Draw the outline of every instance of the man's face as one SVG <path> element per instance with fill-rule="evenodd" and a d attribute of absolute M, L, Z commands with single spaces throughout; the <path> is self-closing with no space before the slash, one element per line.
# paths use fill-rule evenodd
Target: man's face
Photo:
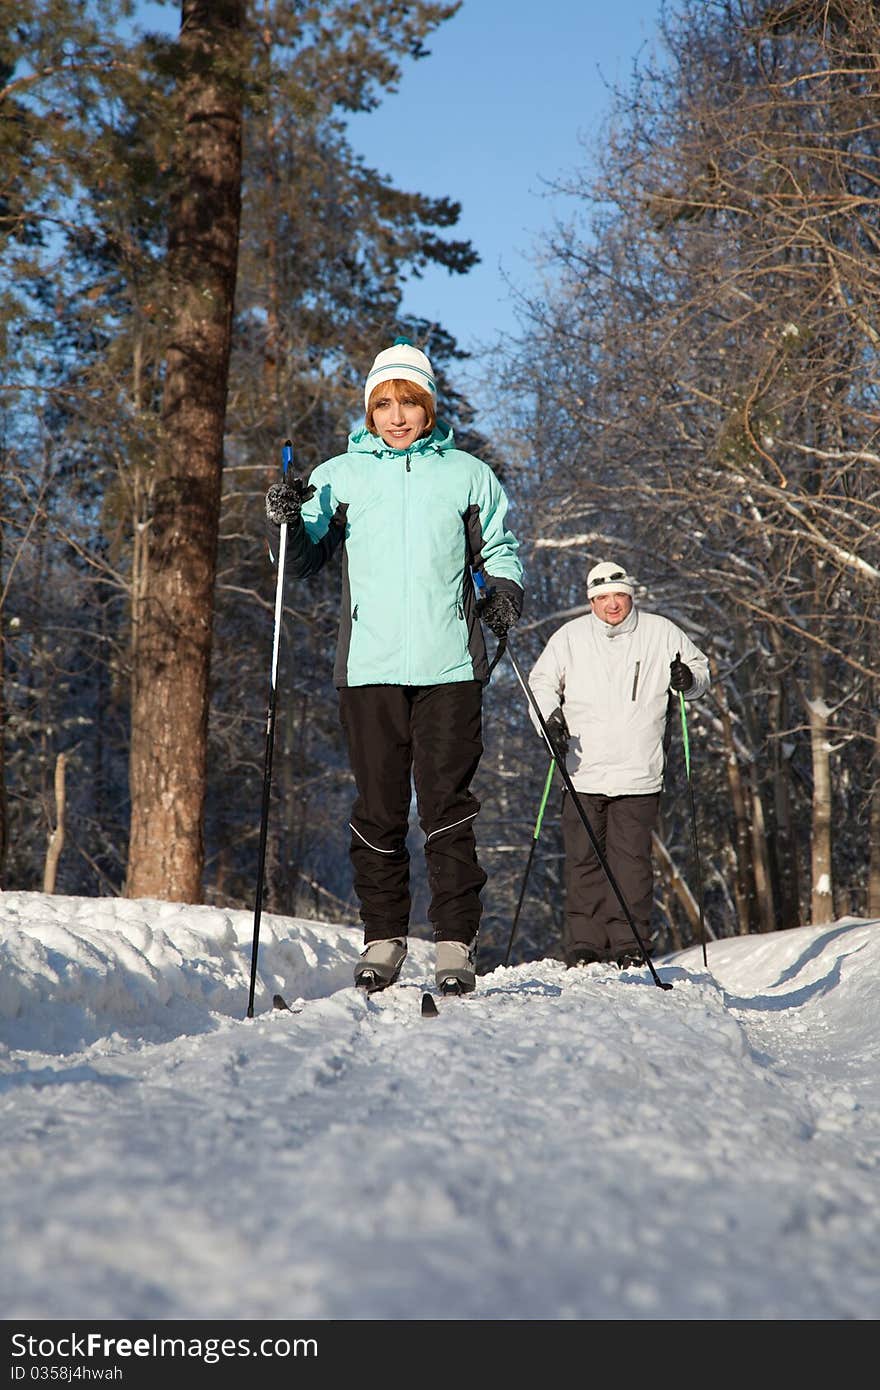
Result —
<path fill-rule="evenodd" d="M 617 625 L 623 621 L 631 611 L 633 602 L 632 596 L 623 592 L 613 592 L 599 595 L 591 600 L 591 605 L 594 612 L 600 620 L 610 625 Z"/>

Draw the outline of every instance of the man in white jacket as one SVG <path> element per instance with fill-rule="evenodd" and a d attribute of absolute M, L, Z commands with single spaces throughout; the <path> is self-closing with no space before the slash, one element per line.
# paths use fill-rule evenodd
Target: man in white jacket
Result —
<path fill-rule="evenodd" d="M 563 625 L 552 635 L 530 673 L 530 684 L 559 758 L 563 760 L 598 843 L 647 949 L 653 896 L 651 835 L 657 824 L 665 758 L 664 741 L 670 690 L 692 700 L 704 694 L 710 684 L 708 660 L 682 629 L 663 616 L 638 610 L 634 600 L 635 582 L 621 565 L 606 561 L 593 566 L 586 579 L 591 612 Z M 568 966 L 614 960 L 622 970 L 643 960 L 626 917 L 567 791 L 562 808 L 566 900 L 563 950 Z"/>

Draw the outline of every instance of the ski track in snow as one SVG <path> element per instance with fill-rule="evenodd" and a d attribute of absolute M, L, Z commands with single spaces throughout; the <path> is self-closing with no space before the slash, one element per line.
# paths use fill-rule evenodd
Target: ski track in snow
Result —
<path fill-rule="evenodd" d="M 245 1020 L 252 925 L 251 914 L 144 901 L 62 899 L 0 893 L 0 1223 L 4 1249 L 0 1301 L 6 1319 L 399 1319 L 873 1319 L 880 1314 L 876 982 L 880 931 L 860 920 L 710 944 L 708 972 L 697 947 L 656 964 L 673 991 L 658 990 L 647 971 L 567 970 L 554 960 L 496 969 L 465 999 L 440 1001 L 437 1019 L 420 1018 L 420 995 L 431 979 L 431 948 L 414 940 L 398 987 L 366 999 L 350 985 L 361 937 L 353 929 L 270 916 L 262 919 L 258 1016 Z M 300 1012 L 271 1010 L 276 990 Z"/>

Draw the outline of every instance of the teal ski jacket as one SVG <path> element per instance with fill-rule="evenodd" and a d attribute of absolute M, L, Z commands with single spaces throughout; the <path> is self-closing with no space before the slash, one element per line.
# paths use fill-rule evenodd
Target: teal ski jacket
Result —
<path fill-rule="evenodd" d="M 451 429 L 439 420 L 433 432 L 406 451 L 394 450 L 363 427 L 350 436 L 347 451 L 317 466 L 309 477 L 316 493 L 303 505 L 300 522 L 288 528 L 288 553 L 292 574 L 300 579 L 317 572 L 343 544 L 341 614 L 334 674 L 336 687 L 381 684 L 417 686 L 488 679 L 486 648 L 477 614 L 472 570 L 482 573 L 488 586 L 507 591 L 521 612 L 523 595 L 518 543 L 505 524 L 509 501 L 492 469 L 478 458 L 455 447 Z"/>

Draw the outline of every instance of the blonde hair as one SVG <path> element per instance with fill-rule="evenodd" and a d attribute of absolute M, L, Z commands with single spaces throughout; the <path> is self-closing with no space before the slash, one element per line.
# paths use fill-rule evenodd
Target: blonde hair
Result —
<path fill-rule="evenodd" d="M 396 378 L 379 383 L 370 394 L 365 417 L 366 428 L 373 434 L 379 433 L 374 426 L 373 414 L 376 407 L 383 398 L 392 397 L 396 402 L 418 404 L 425 410 L 427 421 L 421 437 L 428 435 L 433 431 L 436 423 L 436 408 L 434 399 L 432 394 L 417 384 L 408 380 Z"/>

